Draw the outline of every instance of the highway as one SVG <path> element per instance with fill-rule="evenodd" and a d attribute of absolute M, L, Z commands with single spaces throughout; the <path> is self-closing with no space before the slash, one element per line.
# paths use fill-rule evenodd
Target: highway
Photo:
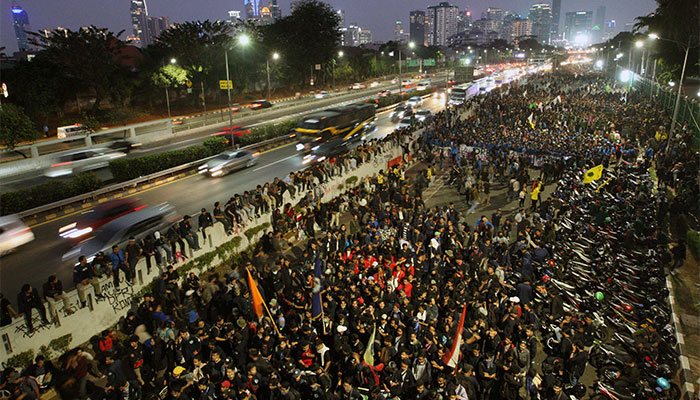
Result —
<path fill-rule="evenodd" d="M 248 169 L 236 172 L 220 178 L 212 179 L 199 175 L 192 175 L 132 195 L 143 204 L 152 205 L 167 202 L 174 206 L 180 215 L 188 214 L 196 216 L 202 207 L 212 210 L 215 201 L 225 202 L 236 193 L 240 193 L 253 189 L 259 184 L 270 182 L 276 177 L 282 178 L 290 173 L 304 168 L 301 155 L 297 153 L 293 143 L 282 147 L 265 152 L 260 156 L 258 164 Z M 30 227 L 37 238 L 25 247 L 0 259 L 0 291 L 15 304 L 17 292 L 23 283 L 29 283 L 39 290 L 50 274 L 56 274 L 63 283 L 65 290 L 73 287 L 72 276 L 72 265 L 61 263 L 61 256 L 69 248 L 57 235 L 58 228 L 74 220 L 75 216 L 69 215 Z M 390 121 L 388 112 L 383 112 L 377 115 L 376 122 L 377 129 L 370 135 L 369 139 L 384 137 L 393 131 L 397 124 Z M 437 112 L 445 105 L 438 104 L 431 99 L 427 99 L 422 108 Z"/>
<path fill-rule="evenodd" d="M 297 118 L 309 113 L 331 107 L 365 100 L 376 96 L 377 92 L 384 89 L 391 89 L 393 93 L 398 93 L 398 85 L 385 80 L 378 87 L 349 91 L 345 89 L 321 99 L 309 99 L 293 100 L 277 103 L 271 108 L 257 111 L 245 116 L 240 113 L 233 115 L 233 125 L 258 126 L 293 118 Z M 206 119 L 211 127 L 196 130 L 191 134 L 184 134 L 150 143 L 130 153 L 128 157 L 135 157 L 173 150 L 201 143 L 212 134 L 221 130 L 221 121 L 219 114 L 215 112 L 219 127 L 213 127 L 215 117 L 209 114 L 186 119 L 173 118 L 174 121 L 181 120 L 183 124 L 173 126 L 174 131 L 180 132 L 192 128 L 201 128 L 205 126 Z M 43 176 L 43 172 L 31 171 L 3 178 L 0 184 L 0 193 L 28 188 L 52 180 Z M 103 180 L 111 180 L 111 175 L 107 169 L 96 171 L 96 175 Z M 443 83 L 444 74 L 439 74 L 431 80 L 436 84 Z M 224 122 L 228 123 L 228 117 L 224 114 Z M 70 180 L 70 176 L 62 179 Z"/>

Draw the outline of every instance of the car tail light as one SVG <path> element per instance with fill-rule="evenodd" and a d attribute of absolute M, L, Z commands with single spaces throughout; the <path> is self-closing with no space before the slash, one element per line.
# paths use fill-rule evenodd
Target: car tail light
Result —
<path fill-rule="evenodd" d="M 29 228 L 27 228 L 19 232 L 14 233 L 13 236 L 24 234 L 29 232 L 32 230 Z"/>
<path fill-rule="evenodd" d="M 52 167 L 57 167 L 71 164 L 72 162 L 73 161 L 68 161 L 66 162 L 57 163 L 52 165 L 50 166 Z"/>
<path fill-rule="evenodd" d="M 147 207 L 147 205 L 144 205 L 134 208 L 133 212 L 134 211 L 138 211 Z"/>

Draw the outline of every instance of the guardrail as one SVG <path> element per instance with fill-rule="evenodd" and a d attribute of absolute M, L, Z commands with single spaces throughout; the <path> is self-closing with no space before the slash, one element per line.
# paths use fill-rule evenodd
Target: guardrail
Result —
<path fill-rule="evenodd" d="M 216 155 L 184 164 L 165 170 L 123 182 L 118 183 L 87 193 L 20 212 L 18 214 L 22 219 L 34 216 L 53 210 L 62 208 L 73 204 L 85 202 L 87 200 L 93 200 L 108 194 L 121 191 L 130 188 L 181 172 L 197 166 L 215 157 Z M 241 149 L 250 150 L 258 149 L 269 145 L 286 141 L 292 139 L 294 135 L 286 135 L 250 145 L 241 148 Z"/>
<path fill-rule="evenodd" d="M 125 189 L 132 188 L 191 169 L 211 159 L 216 156 L 213 156 L 198 160 L 127 181 L 118 183 L 87 193 L 17 213 L 22 219 L 26 219 L 54 210 L 96 199 L 112 193 L 125 191 Z M 294 138 L 297 135 L 285 135 L 280 137 L 270 139 L 243 147 L 240 149 L 250 150 L 259 149 L 274 144 L 279 144 Z M 382 113 L 396 108 L 401 102 L 377 109 L 375 113 Z M 432 94 L 419 96 L 423 99 L 430 97 Z"/>

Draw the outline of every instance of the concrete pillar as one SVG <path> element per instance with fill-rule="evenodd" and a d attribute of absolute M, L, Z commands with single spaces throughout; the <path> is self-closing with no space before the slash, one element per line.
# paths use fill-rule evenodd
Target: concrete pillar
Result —
<path fill-rule="evenodd" d="M 136 136 L 135 127 L 131 126 L 133 127 L 129 127 L 129 138 L 135 138 Z"/>
<path fill-rule="evenodd" d="M 88 134 L 86 134 L 85 137 L 85 146 L 87 147 L 91 147 L 92 145 L 92 140 L 90 135 Z"/>
<path fill-rule="evenodd" d="M 30 147 L 30 152 L 31 158 L 38 158 L 39 156 L 38 145 L 35 144 Z"/>

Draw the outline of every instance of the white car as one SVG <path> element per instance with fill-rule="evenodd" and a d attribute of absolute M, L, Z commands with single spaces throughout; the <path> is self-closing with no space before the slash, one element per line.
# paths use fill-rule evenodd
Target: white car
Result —
<path fill-rule="evenodd" d="M 371 81 L 370 87 L 376 87 L 380 85 L 380 82 L 378 81 L 373 81 L 372 83 Z"/>
<path fill-rule="evenodd" d="M 423 91 L 428 89 L 430 85 L 430 83 L 428 82 L 419 82 L 417 85 L 416 90 L 419 91 Z"/>
<path fill-rule="evenodd" d="M 408 86 L 412 84 L 412 81 L 410 80 L 402 80 L 401 85 L 405 87 L 406 86 Z"/>
<path fill-rule="evenodd" d="M 70 151 L 60 154 L 53 164 L 43 172 L 46 177 L 53 178 L 86 172 L 107 167 L 110 161 L 114 159 L 126 156 L 126 153 L 106 148 L 90 148 Z"/>
<path fill-rule="evenodd" d="M 329 94 L 328 92 L 324 91 L 320 91 L 313 96 L 318 99 L 319 99 L 327 97 Z"/>
<path fill-rule="evenodd" d="M 415 111 L 415 115 L 416 121 L 422 122 L 423 121 L 432 117 L 432 112 L 429 110 L 424 109 L 420 109 Z"/>
<path fill-rule="evenodd" d="M 34 235 L 29 227 L 24 224 L 17 215 L 9 215 L 7 216 L 0 217 L 0 256 L 8 253 L 23 245 L 28 243 L 34 240 Z"/>
<path fill-rule="evenodd" d="M 366 88 L 366 85 L 365 85 L 361 83 L 353 83 L 350 88 L 352 90 L 358 90 Z"/>
<path fill-rule="evenodd" d="M 401 129 L 410 127 L 412 124 L 412 117 L 406 117 L 402 119 L 401 120 L 397 125 L 397 129 Z"/>
<path fill-rule="evenodd" d="M 411 106 L 414 108 L 421 106 L 423 102 L 420 96 L 413 96 L 406 101 L 406 104 Z"/>

